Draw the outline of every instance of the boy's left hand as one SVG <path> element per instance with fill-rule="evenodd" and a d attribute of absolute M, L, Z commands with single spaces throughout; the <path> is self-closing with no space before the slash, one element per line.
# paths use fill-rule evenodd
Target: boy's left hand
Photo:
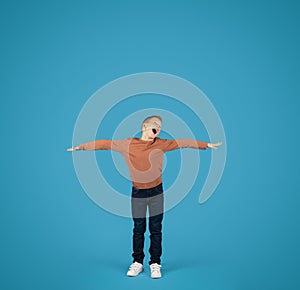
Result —
<path fill-rule="evenodd" d="M 223 142 L 219 142 L 215 143 L 208 143 L 208 145 L 207 146 L 212 149 L 219 149 L 217 147 L 221 145 L 222 143 Z"/>

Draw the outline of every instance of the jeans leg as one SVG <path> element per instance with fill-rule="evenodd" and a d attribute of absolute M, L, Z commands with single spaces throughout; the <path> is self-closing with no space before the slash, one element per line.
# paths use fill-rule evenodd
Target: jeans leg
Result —
<path fill-rule="evenodd" d="M 146 217 L 147 203 L 147 199 L 143 198 L 132 198 L 131 202 L 132 204 L 132 214 L 134 223 L 133 236 L 133 251 L 132 256 L 134 260 L 134 262 L 138 262 L 142 264 L 143 264 L 143 260 L 145 256 L 144 253 L 144 234 L 146 230 Z"/>
<path fill-rule="evenodd" d="M 145 256 L 144 253 L 144 234 L 146 230 L 146 218 L 134 218 L 133 241 L 133 255 L 132 253 L 133 260 L 134 262 L 138 262 L 142 264 L 143 264 L 143 260 Z"/>
<path fill-rule="evenodd" d="M 160 194 L 150 198 L 149 205 L 149 220 L 150 242 L 150 246 L 149 250 L 150 254 L 150 260 L 149 264 L 156 263 L 160 264 L 161 262 L 160 257 L 161 259 L 162 251 L 162 231 L 163 209 L 163 194 Z"/>

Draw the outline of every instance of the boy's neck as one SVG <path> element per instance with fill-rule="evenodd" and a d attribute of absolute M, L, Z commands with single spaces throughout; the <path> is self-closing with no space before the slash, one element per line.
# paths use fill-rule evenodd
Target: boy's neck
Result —
<path fill-rule="evenodd" d="M 140 140 L 145 141 L 152 141 L 155 140 L 151 138 L 147 138 L 141 137 Z"/>
<path fill-rule="evenodd" d="M 149 136 L 142 135 L 140 139 L 140 140 L 145 141 L 152 141 L 155 139 L 151 138 L 147 137 Z"/>

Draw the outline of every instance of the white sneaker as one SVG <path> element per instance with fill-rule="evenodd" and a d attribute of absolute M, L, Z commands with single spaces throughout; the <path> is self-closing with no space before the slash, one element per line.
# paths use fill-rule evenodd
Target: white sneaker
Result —
<path fill-rule="evenodd" d="M 162 266 L 156 263 L 154 263 L 150 265 L 151 274 L 151 278 L 160 278 L 162 277 L 160 269 L 161 267 Z"/>
<path fill-rule="evenodd" d="M 127 276 L 133 277 L 136 276 L 143 271 L 143 265 L 141 263 L 135 262 L 131 264 L 127 273 Z"/>

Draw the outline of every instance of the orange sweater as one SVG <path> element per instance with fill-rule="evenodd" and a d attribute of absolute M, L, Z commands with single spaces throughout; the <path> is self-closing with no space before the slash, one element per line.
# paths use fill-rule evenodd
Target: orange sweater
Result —
<path fill-rule="evenodd" d="M 140 189 L 152 188 L 162 183 L 162 167 L 164 152 L 170 151 L 181 148 L 190 148 L 201 149 L 203 150 L 207 148 L 207 142 L 198 141 L 190 139 L 183 139 L 169 140 L 157 138 L 153 141 L 145 141 L 138 138 L 128 138 L 121 140 L 97 140 L 79 145 L 79 150 L 113 150 L 121 153 L 124 157 L 129 170 L 133 186 Z"/>

